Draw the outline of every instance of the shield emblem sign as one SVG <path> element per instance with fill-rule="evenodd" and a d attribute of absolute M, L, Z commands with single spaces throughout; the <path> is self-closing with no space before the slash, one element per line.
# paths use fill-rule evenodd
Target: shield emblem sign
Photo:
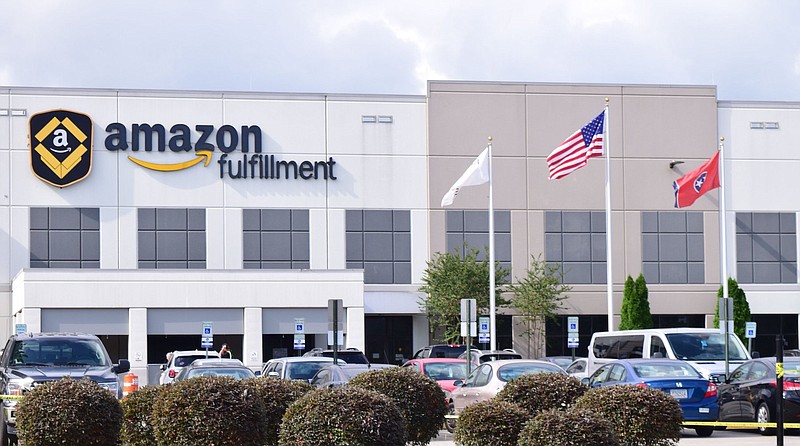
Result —
<path fill-rule="evenodd" d="M 30 117 L 29 128 L 31 166 L 34 174 L 41 180 L 58 187 L 65 187 L 75 183 L 87 177 L 91 170 L 93 129 L 92 120 L 88 115 L 66 110 L 53 110 L 36 114 Z"/>

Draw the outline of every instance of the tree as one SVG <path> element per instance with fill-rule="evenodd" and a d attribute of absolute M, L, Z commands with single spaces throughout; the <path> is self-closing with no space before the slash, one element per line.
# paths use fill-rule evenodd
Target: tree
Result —
<path fill-rule="evenodd" d="M 557 310 L 563 308 L 561 302 L 568 297 L 565 293 L 571 290 L 570 286 L 563 284 L 563 270 L 559 265 L 549 264 L 539 256 L 532 259 L 525 278 L 517 280 L 518 284 L 510 286 L 515 295 L 511 302 L 511 306 L 517 309 L 525 322 L 527 327 L 523 335 L 527 335 L 528 343 L 536 349 L 544 344 L 545 332 L 545 321 L 549 319 L 554 320 L 557 316 Z"/>
<path fill-rule="evenodd" d="M 629 274 L 626 280 L 623 293 L 623 300 L 621 308 L 621 318 L 619 330 L 642 329 L 653 328 L 653 323 L 649 305 L 647 284 L 641 272 L 635 282 Z"/>
<path fill-rule="evenodd" d="M 434 332 L 442 331 L 443 340 L 447 342 L 456 342 L 460 337 L 460 299 L 476 298 L 477 314 L 487 314 L 489 309 L 489 260 L 478 261 L 478 249 L 470 248 L 462 257 L 455 252 L 449 253 L 436 253 L 433 259 L 428 262 L 422 280 L 424 284 L 420 289 L 425 295 L 420 302 L 420 309 L 428 314 L 430 329 Z M 507 305 L 507 301 L 501 297 L 509 272 L 508 268 L 499 267 L 499 262 L 494 265 L 495 281 L 495 303 L 498 308 Z"/>
<path fill-rule="evenodd" d="M 733 298 L 733 308 L 734 332 L 746 345 L 747 341 L 745 336 L 746 322 L 751 321 L 751 314 L 749 304 L 747 301 L 745 292 L 738 285 L 737 280 L 728 277 L 728 290 L 729 296 Z M 719 300 L 717 300 L 715 307 L 714 327 L 719 328 Z M 723 289 L 721 285 L 717 294 L 718 298 L 723 296 Z"/>

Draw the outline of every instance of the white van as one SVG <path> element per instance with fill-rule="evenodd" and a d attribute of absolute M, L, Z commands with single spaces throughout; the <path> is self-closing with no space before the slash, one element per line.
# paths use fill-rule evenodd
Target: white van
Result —
<path fill-rule="evenodd" d="M 661 329 L 630 330 L 607 332 L 597 332 L 593 334 L 588 349 L 587 369 L 590 375 L 601 366 L 617 359 L 636 358 L 668 358 L 685 360 L 690 363 L 708 380 L 713 375 L 725 375 L 725 349 L 724 334 L 718 329 L 684 328 L 665 328 Z M 729 372 L 750 358 L 747 350 L 735 334 L 729 332 Z"/>

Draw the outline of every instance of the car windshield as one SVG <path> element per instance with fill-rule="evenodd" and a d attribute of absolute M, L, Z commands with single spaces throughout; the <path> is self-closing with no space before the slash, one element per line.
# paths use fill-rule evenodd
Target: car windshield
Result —
<path fill-rule="evenodd" d="M 435 380 L 464 380 L 466 377 L 466 363 L 454 362 L 449 362 L 445 363 L 426 363 L 424 366 L 424 374 Z"/>
<path fill-rule="evenodd" d="M 530 363 L 519 363 L 517 364 L 509 364 L 500 367 L 497 373 L 498 379 L 505 382 L 524 375 L 539 373 L 544 373 L 548 372 L 553 373 L 564 373 L 557 365 Z"/>
<path fill-rule="evenodd" d="M 516 359 L 522 359 L 521 354 L 511 353 L 491 353 L 487 354 L 478 354 L 479 362 L 482 363 L 489 361 L 499 360 Z"/>
<path fill-rule="evenodd" d="M 183 367 L 187 366 L 193 362 L 198 359 L 206 359 L 206 355 L 193 355 L 179 356 L 175 358 L 174 362 L 173 367 Z"/>
<path fill-rule="evenodd" d="M 296 379 L 307 380 L 313 377 L 319 369 L 331 363 L 326 361 L 307 362 L 286 363 L 286 377 L 289 379 Z"/>
<path fill-rule="evenodd" d="M 725 338 L 723 334 L 719 333 L 674 333 L 666 335 L 668 340 L 672 347 L 677 359 L 696 361 L 725 361 Z M 734 334 L 729 334 L 728 351 L 728 360 L 747 360 L 747 353 L 741 346 Z"/>
<path fill-rule="evenodd" d="M 368 368 L 364 367 L 364 368 L 359 367 L 357 368 L 343 368 L 342 370 L 343 374 L 347 377 L 348 380 L 362 373 L 364 373 L 369 371 L 372 369 Z"/>
<path fill-rule="evenodd" d="M 800 377 L 800 362 L 790 361 L 785 360 L 784 365 L 784 372 L 785 376 L 795 378 Z M 793 358 L 796 359 L 798 358 Z"/>
<path fill-rule="evenodd" d="M 245 368 L 210 367 L 209 367 L 198 367 L 188 371 L 185 378 L 192 378 L 202 376 L 222 376 L 231 377 L 235 379 L 241 379 L 254 378 L 255 376 L 253 372 L 249 369 Z"/>
<path fill-rule="evenodd" d="M 98 340 L 88 339 L 71 338 L 69 339 L 38 339 L 22 340 L 15 343 L 12 354 L 11 365 L 65 366 L 108 366 L 108 361 L 102 345 Z"/>
<path fill-rule="evenodd" d="M 638 376 L 642 378 L 664 378 L 687 377 L 698 378 L 702 376 L 693 368 L 689 364 L 675 363 L 655 363 L 657 364 L 648 363 L 646 364 L 639 364 L 633 365 L 633 369 Z"/>
<path fill-rule="evenodd" d="M 563 368 L 567 367 L 573 362 L 572 358 L 550 358 L 549 361 Z"/>

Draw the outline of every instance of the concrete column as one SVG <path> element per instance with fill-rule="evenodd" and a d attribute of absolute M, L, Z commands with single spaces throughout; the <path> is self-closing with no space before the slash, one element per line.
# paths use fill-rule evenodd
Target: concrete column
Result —
<path fill-rule="evenodd" d="M 223 210 L 219 208 L 206 209 L 206 261 L 207 269 L 225 269 L 225 248 L 223 240 L 224 236 L 220 238 L 219 234 L 223 234 L 227 235 L 225 228 L 225 220 Z"/>
<path fill-rule="evenodd" d="M 157 381 L 150 383 L 148 364 L 148 356 L 147 343 L 148 329 L 147 308 L 130 308 L 128 319 L 129 324 L 128 343 L 128 348 L 129 360 L 131 364 L 131 372 L 135 374 L 139 377 L 139 385 L 142 386 L 150 384 L 155 385 L 159 383 Z"/>
<path fill-rule="evenodd" d="M 412 315 L 412 343 L 414 352 L 430 344 L 430 334 L 427 316 L 423 314 L 421 315 Z"/>
<path fill-rule="evenodd" d="M 262 337 L 262 308 L 248 307 L 244 309 L 243 330 L 243 345 L 242 360 L 246 366 L 256 370 L 261 370 L 263 359 L 262 352 L 263 348 Z"/>
<path fill-rule="evenodd" d="M 37 333 L 42 331 L 41 316 L 41 308 L 23 308 L 21 314 L 15 322 L 16 323 L 25 323 L 27 326 L 27 332 L 32 333 Z"/>
<path fill-rule="evenodd" d="M 348 348 L 356 348 L 362 351 L 365 351 L 365 326 L 364 307 L 350 307 L 345 309 L 347 316 L 345 330 L 346 334 L 345 345 Z"/>
<path fill-rule="evenodd" d="M 327 210 L 323 209 L 311 209 L 309 211 L 310 267 L 312 269 L 328 269 L 328 220 Z"/>
<path fill-rule="evenodd" d="M 328 252 L 328 269 L 346 269 L 346 215 L 345 210 L 330 210 L 328 213 L 328 242 L 327 246 Z"/>
<path fill-rule="evenodd" d="M 118 208 L 114 207 L 101 207 L 99 211 L 100 225 L 100 269 L 119 269 L 119 262 L 118 249 L 120 245 L 120 234 L 119 215 Z"/>
<path fill-rule="evenodd" d="M 119 246 L 118 251 L 119 269 L 138 269 L 138 209 L 129 207 L 120 207 L 118 216 L 119 226 Z"/>
<path fill-rule="evenodd" d="M 243 263 L 243 213 L 242 209 L 236 208 L 226 208 L 224 211 L 224 220 L 222 229 L 224 236 L 224 268 L 232 270 L 241 270 Z M 207 228 L 207 235 L 209 233 Z"/>

